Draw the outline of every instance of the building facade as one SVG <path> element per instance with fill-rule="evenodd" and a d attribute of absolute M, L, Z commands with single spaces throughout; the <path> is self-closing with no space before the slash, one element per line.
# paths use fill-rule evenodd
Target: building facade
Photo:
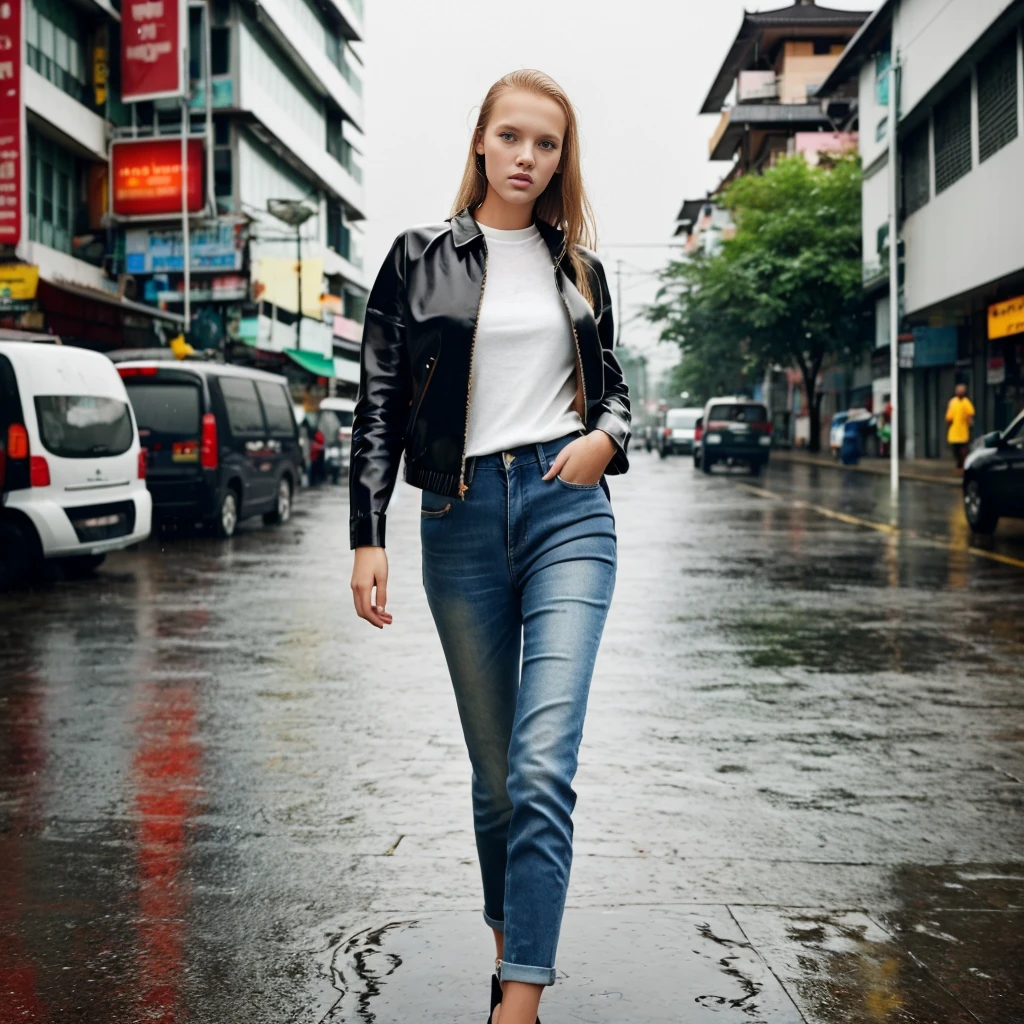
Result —
<path fill-rule="evenodd" d="M 365 208 L 361 165 L 363 109 L 359 48 L 363 38 L 362 0 L 216 0 L 187 4 L 188 105 L 175 95 L 124 103 L 121 86 L 122 27 L 131 8 L 116 9 L 108 0 L 21 0 L 22 59 L 18 71 L 23 100 L 21 226 L 17 243 L 0 247 L 1 273 L 21 296 L 20 279 L 38 270 L 39 286 L 31 299 L 0 298 L 0 326 L 51 331 L 71 342 L 107 351 L 163 345 L 184 329 L 195 348 L 215 349 L 222 357 L 285 369 L 353 390 L 366 289 L 360 232 Z M 157 211 L 120 202 L 123 175 L 172 152 L 184 124 L 199 165 L 168 156 L 168 172 L 189 179 L 189 321 L 185 324 L 184 243 L 180 207 Z M 298 226 L 270 213 L 271 200 L 302 204 L 304 223 Z M 197 204 L 192 205 L 192 171 L 197 173 Z M 163 10 L 158 0 L 145 13 Z"/>
<path fill-rule="evenodd" d="M 1019 0 L 952 0 L 937 11 L 928 0 L 886 0 L 852 42 L 822 90 L 827 94 L 857 83 L 860 150 L 864 170 L 863 203 L 864 286 L 875 308 L 876 332 L 871 391 L 876 402 L 892 389 L 889 371 L 888 187 L 890 174 L 888 69 L 893 58 L 898 62 L 897 175 L 900 260 L 899 382 L 906 456 L 937 457 L 945 450 L 944 408 L 957 383 L 965 383 L 978 411 L 977 432 L 1003 427 L 1024 404 L 1024 318 L 1014 311 L 1024 309 L 1024 205 L 1019 201 L 1024 174 L 1024 3 Z"/>

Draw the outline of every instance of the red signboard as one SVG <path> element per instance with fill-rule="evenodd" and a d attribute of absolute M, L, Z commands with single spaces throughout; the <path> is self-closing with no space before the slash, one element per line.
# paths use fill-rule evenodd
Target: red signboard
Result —
<path fill-rule="evenodd" d="M 21 76 L 22 30 L 22 3 L 17 0 L 0 0 L 0 244 L 17 245 L 21 238 L 22 208 L 22 142 L 23 114 Z"/>
<path fill-rule="evenodd" d="M 115 141 L 111 148 L 112 210 L 116 216 L 156 216 L 180 213 L 182 209 L 181 137 L 154 139 Z M 188 211 L 193 214 L 203 208 L 203 140 L 192 139 L 188 141 L 187 164 L 187 187 Z"/>
<path fill-rule="evenodd" d="M 124 103 L 182 95 L 183 53 L 187 0 L 125 0 L 121 12 L 122 51 L 121 56 L 121 96 Z"/>

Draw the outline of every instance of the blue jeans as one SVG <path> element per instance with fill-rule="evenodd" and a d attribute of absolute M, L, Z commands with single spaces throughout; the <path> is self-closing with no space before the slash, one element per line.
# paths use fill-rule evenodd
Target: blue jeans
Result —
<path fill-rule="evenodd" d="M 559 450 L 579 435 L 475 458 L 464 501 L 424 490 L 421 501 L 422 579 L 450 672 L 471 763 L 474 824 L 483 883 L 485 922 L 505 933 L 500 979 L 548 985 L 554 984 L 556 950 L 572 858 L 572 812 L 577 796 L 572 788 L 593 669 L 614 586 L 616 567 L 616 537 L 610 500 L 604 486 L 541 480 Z"/>

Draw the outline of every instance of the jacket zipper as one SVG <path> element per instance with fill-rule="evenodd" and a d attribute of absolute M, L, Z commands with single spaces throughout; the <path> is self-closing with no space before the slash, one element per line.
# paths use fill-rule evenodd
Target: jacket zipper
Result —
<path fill-rule="evenodd" d="M 410 422 L 410 429 L 417 419 L 428 388 L 430 384 L 437 364 L 438 359 L 435 355 L 432 359 L 429 371 L 416 406 L 414 413 Z"/>
<path fill-rule="evenodd" d="M 480 293 L 471 343 L 469 361 L 464 438 L 461 461 L 458 494 L 460 500 L 465 500 L 464 494 L 469 489 L 465 482 L 465 473 L 467 457 L 469 419 L 473 377 L 473 360 L 483 296 L 486 283 L 488 256 L 486 245 L 484 242 L 484 267 Z"/>
<path fill-rule="evenodd" d="M 581 418 L 586 432 L 587 404 L 585 381 L 583 372 L 581 351 L 573 317 L 567 301 L 562 290 L 558 287 L 557 272 L 561 259 L 561 255 L 554 266 L 556 288 L 566 309 L 574 340 L 577 365 L 583 402 L 583 414 Z"/>

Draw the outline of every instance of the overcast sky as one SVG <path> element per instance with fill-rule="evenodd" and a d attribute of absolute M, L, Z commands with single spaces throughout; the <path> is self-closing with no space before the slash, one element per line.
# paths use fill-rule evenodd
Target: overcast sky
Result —
<path fill-rule="evenodd" d="M 597 218 L 599 251 L 614 291 L 617 261 L 622 259 L 623 343 L 647 351 L 653 370 L 676 362 L 676 351 L 656 342 L 657 330 L 642 321 L 629 322 L 639 304 L 653 300 L 656 284 L 649 272 L 665 263 L 673 250 L 660 247 L 624 247 L 628 243 L 670 242 L 681 200 L 701 196 L 721 179 L 729 166 L 707 160 L 707 144 L 718 118 L 697 113 L 741 23 L 745 0 L 519 0 L 508 5 L 478 0 L 366 0 L 366 40 L 359 52 L 364 59 L 366 224 L 365 267 L 370 285 L 393 237 L 411 224 L 442 221 L 449 213 L 461 176 L 476 115 L 486 90 L 499 76 L 517 68 L 537 68 L 552 76 L 567 92 L 581 119 L 583 177 Z M 828 7 L 874 10 L 878 0 L 828 0 Z M 751 11 L 785 7 L 786 2 L 745 1 Z"/>

